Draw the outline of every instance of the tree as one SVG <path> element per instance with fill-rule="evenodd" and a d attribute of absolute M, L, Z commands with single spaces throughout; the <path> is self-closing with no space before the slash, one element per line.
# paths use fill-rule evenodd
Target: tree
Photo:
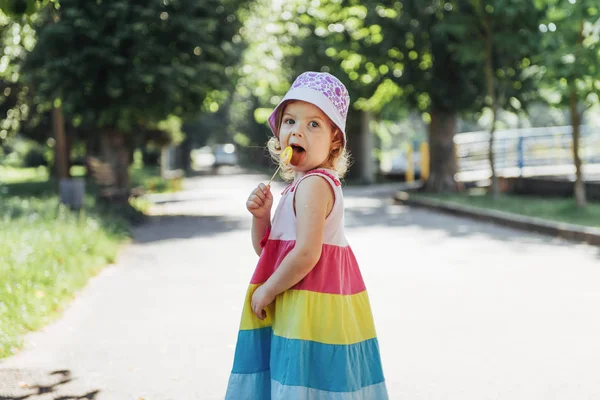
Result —
<path fill-rule="evenodd" d="M 500 109 L 518 111 L 532 99 L 538 91 L 536 77 L 532 63 L 532 57 L 537 57 L 541 51 L 541 39 L 538 27 L 543 13 L 531 2 L 524 3 L 519 0 L 469 0 L 455 3 L 458 12 L 450 14 L 440 23 L 435 28 L 439 34 L 453 34 L 458 40 L 450 43 L 449 48 L 456 53 L 459 62 L 469 65 L 478 65 L 484 73 L 485 91 L 479 94 L 480 99 L 474 102 L 491 110 L 492 117 L 489 128 L 489 160 L 491 171 L 491 192 L 495 199 L 499 193 L 498 183 L 494 160 L 494 132 L 496 128 L 497 114 Z"/>
<path fill-rule="evenodd" d="M 97 132 L 101 136 L 102 154 L 111 164 L 117 175 L 117 188 L 126 190 L 129 185 L 128 167 L 130 163 L 130 146 L 141 130 L 154 128 L 170 116 L 186 116 L 196 114 L 209 93 L 230 83 L 226 67 L 234 63 L 240 51 L 231 40 L 240 27 L 235 12 L 243 3 L 238 1 L 153 0 L 142 4 L 123 0 L 107 2 L 91 2 L 83 0 L 63 0 L 58 11 L 48 11 L 39 19 L 37 28 L 38 42 L 26 61 L 26 67 L 39 102 L 49 104 L 57 102 L 62 105 L 65 115 L 77 127 L 83 127 L 93 134 Z"/>
<path fill-rule="evenodd" d="M 27 53 L 32 49 L 35 43 L 35 32 L 25 18 L 15 16 L 11 18 L 0 10 L 0 45 L 3 50 L 2 62 L 0 66 L 0 115 L 1 119 L 0 130 L 0 142 L 16 134 L 21 127 L 21 123 L 29 117 L 31 109 L 31 94 L 28 87 L 21 82 L 21 74 L 22 65 Z"/>
<path fill-rule="evenodd" d="M 308 9 L 302 4 L 290 9 L 294 16 L 291 20 L 299 26 L 302 33 L 297 43 L 299 51 L 290 59 L 295 75 L 307 70 L 317 70 L 331 73 L 339 78 L 348 89 L 351 101 L 347 124 L 348 147 L 351 153 L 354 166 L 349 176 L 369 185 L 375 181 L 374 146 L 374 136 L 370 126 L 371 119 L 377 116 L 393 96 L 396 87 L 383 79 L 388 69 L 385 65 L 387 58 L 380 48 L 380 44 L 383 38 L 380 26 L 367 24 L 365 19 L 370 12 L 368 3 L 352 0 L 344 2 L 328 1 L 321 1 L 319 7 L 311 6 Z"/>
<path fill-rule="evenodd" d="M 237 128 L 253 103 L 261 104 L 255 115 L 259 122 L 265 122 L 270 112 L 279 101 L 295 77 L 307 70 L 329 72 L 338 77 L 348 88 L 352 102 L 347 124 L 348 146 L 351 150 L 354 166 L 348 175 L 367 183 L 373 182 L 375 174 L 373 159 L 373 136 L 369 126 L 369 116 L 378 114 L 387 101 L 369 101 L 374 95 L 383 100 L 385 90 L 390 86 L 380 85 L 383 74 L 379 69 L 383 55 L 377 45 L 381 39 L 379 28 L 366 26 L 364 19 L 369 11 L 367 6 L 356 0 L 344 2 L 325 0 L 318 4 L 301 1 L 291 1 L 275 4 L 269 1 L 257 1 L 253 6 L 252 15 L 245 19 L 244 34 L 248 39 L 249 46 L 244 58 L 241 82 L 235 95 L 238 100 L 233 102 L 236 112 L 231 115 Z M 256 130 L 246 124 L 253 134 L 242 133 L 239 128 L 234 129 L 239 140 L 253 144 L 256 136 L 259 143 L 265 132 Z"/>
<path fill-rule="evenodd" d="M 460 35 L 455 32 L 436 28 L 450 17 L 460 17 L 461 9 L 456 5 L 460 0 L 443 2 L 435 0 L 407 0 L 403 2 L 396 1 L 378 5 L 370 16 L 370 23 L 382 26 L 383 40 L 380 46 L 388 55 L 388 76 L 400 89 L 410 107 L 422 111 L 424 120 L 428 123 L 428 133 L 430 148 L 430 173 L 426 189 L 434 192 L 455 191 L 459 188 L 454 178 L 457 171 L 453 140 L 456 129 L 457 115 L 462 112 L 478 109 L 477 100 L 482 88 L 482 70 L 476 62 L 462 62 L 452 46 L 461 40 Z"/>
<path fill-rule="evenodd" d="M 543 54 L 544 64 L 544 80 L 548 89 L 550 102 L 555 105 L 568 107 L 571 119 L 573 143 L 573 155 L 576 172 L 576 179 L 574 187 L 575 197 L 577 205 L 581 207 L 586 206 L 586 197 L 580 150 L 581 133 L 580 128 L 586 110 L 599 101 L 600 85 L 598 78 L 600 70 L 600 6 L 596 0 L 552 0 L 545 21 L 540 27 L 542 32 L 546 50 Z"/>
<path fill-rule="evenodd" d="M 298 27 L 287 24 L 281 9 L 270 0 L 255 0 L 247 8 L 240 11 L 240 18 L 243 24 L 236 39 L 244 41 L 247 45 L 239 63 L 235 69 L 239 77 L 234 93 L 228 100 L 228 129 L 234 142 L 243 148 L 245 161 L 266 165 L 270 164 L 270 157 L 264 156 L 265 143 L 270 132 L 266 122 L 270 113 L 289 86 L 288 77 L 291 73 L 287 61 L 289 55 L 293 53 L 293 44 Z"/>
<path fill-rule="evenodd" d="M 4 12 L 7 16 L 15 18 L 19 18 L 23 16 L 31 16 L 41 8 L 49 3 L 57 3 L 57 0 L 0 0 L 0 10 Z"/>

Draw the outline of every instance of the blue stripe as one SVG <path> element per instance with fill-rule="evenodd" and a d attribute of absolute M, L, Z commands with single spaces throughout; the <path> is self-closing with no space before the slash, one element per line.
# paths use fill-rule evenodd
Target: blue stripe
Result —
<path fill-rule="evenodd" d="M 269 369 L 272 330 L 271 326 L 259 329 L 251 330 L 240 330 L 238 334 L 238 338 L 236 346 L 232 373 L 239 373 L 243 374 L 254 373 L 264 371 Z"/>
<path fill-rule="evenodd" d="M 301 386 L 331 392 L 351 392 L 384 381 L 383 373 L 380 358 L 378 342 L 376 338 L 349 345 L 333 345 L 310 341 L 283 338 L 278 336 L 274 336 L 271 345 L 271 378 L 283 385 L 290 386 Z"/>
<path fill-rule="evenodd" d="M 239 332 L 234 362 L 233 373 L 242 374 L 254 373 L 270 369 L 271 378 L 285 386 L 301 386 L 331 392 L 352 392 L 384 381 L 379 351 L 378 342 L 376 338 L 349 345 L 334 345 L 302 340 L 283 338 L 272 334 L 271 327 L 254 330 L 243 330 Z"/>

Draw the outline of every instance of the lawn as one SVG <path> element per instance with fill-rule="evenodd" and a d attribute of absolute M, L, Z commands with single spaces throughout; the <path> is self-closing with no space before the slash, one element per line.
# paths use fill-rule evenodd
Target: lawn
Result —
<path fill-rule="evenodd" d="M 45 168 L 17 169 L 0 167 L 0 359 L 12 355 L 21 347 L 23 335 L 27 332 L 38 329 L 57 317 L 79 290 L 84 287 L 89 278 L 96 274 L 106 265 L 115 261 L 119 248 L 130 236 L 130 222 L 139 219 L 140 212 L 129 206 L 118 208 L 97 205 L 92 194 L 86 195 L 84 208 L 80 211 L 71 210 L 59 203 L 56 181 L 49 178 Z M 151 182 L 162 182 L 148 168 L 132 175 L 132 181 L 149 189 Z M 73 175 L 81 175 L 84 171 L 72 171 Z M 153 188 L 161 188 L 160 184 L 154 184 Z M 89 193 L 93 192 L 92 188 L 87 188 Z"/>
<path fill-rule="evenodd" d="M 600 203 L 590 203 L 583 209 L 577 207 L 574 200 L 570 198 L 554 198 L 529 196 L 501 195 L 496 201 L 486 194 L 479 191 L 470 191 L 472 192 L 457 194 L 445 194 L 411 193 L 411 196 L 418 198 L 429 198 L 487 209 L 492 209 L 533 217 L 579 225 L 596 227 L 600 228 Z"/>

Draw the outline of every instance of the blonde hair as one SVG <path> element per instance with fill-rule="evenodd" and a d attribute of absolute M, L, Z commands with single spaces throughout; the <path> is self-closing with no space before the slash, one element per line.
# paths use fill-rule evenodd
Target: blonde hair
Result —
<path fill-rule="evenodd" d="M 339 128 L 330 120 L 329 121 L 334 130 L 332 143 L 331 144 L 328 158 L 325 165 L 326 167 L 335 171 L 341 179 L 344 177 L 350 165 L 350 153 L 345 147 L 343 141 L 343 134 Z M 275 164 L 280 165 L 280 155 L 282 151 L 281 143 L 277 137 L 271 137 L 267 143 L 267 147 L 271 157 Z M 291 166 L 286 164 L 281 164 L 279 175 L 286 181 L 291 181 L 294 177 L 294 172 Z M 276 117 L 276 121 L 277 133 L 280 130 L 283 114 L 286 107 L 294 101 L 289 101 L 284 106 L 279 108 Z"/>

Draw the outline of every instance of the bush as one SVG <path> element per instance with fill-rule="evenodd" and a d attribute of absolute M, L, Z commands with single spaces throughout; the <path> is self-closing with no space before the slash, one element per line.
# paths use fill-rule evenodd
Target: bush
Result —
<path fill-rule="evenodd" d="M 12 144 L 4 148 L 4 153 L 6 153 L 6 157 L 2 160 L 1 164 L 7 167 L 17 168 L 22 167 L 27 168 L 43 166 L 49 166 L 46 157 L 48 147 L 31 140 L 19 138 L 16 138 Z"/>
<path fill-rule="evenodd" d="M 0 244 L 0 274 L 2 278 L 0 288 L 0 359 L 14 354 L 22 344 L 22 337 L 26 332 L 38 329 L 56 318 L 78 290 L 84 286 L 89 278 L 97 273 L 108 263 L 114 262 L 120 245 L 129 235 L 129 227 L 122 218 L 99 211 L 95 208 L 91 197 L 86 198 L 86 208 L 80 212 L 72 211 L 60 204 L 56 196 L 42 198 L 7 196 L 0 193 Z M 18 188 L 11 188 L 10 192 L 19 192 Z"/>
<path fill-rule="evenodd" d="M 32 147 L 24 154 L 22 165 L 26 168 L 33 168 L 41 166 L 46 166 L 48 165 L 47 161 L 44 156 L 44 152 L 43 148 L 35 146 L 37 147 Z"/>
<path fill-rule="evenodd" d="M 142 152 L 142 161 L 144 166 L 158 166 L 160 162 L 161 152 L 160 150 L 156 150 L 144 149 Z"/>

